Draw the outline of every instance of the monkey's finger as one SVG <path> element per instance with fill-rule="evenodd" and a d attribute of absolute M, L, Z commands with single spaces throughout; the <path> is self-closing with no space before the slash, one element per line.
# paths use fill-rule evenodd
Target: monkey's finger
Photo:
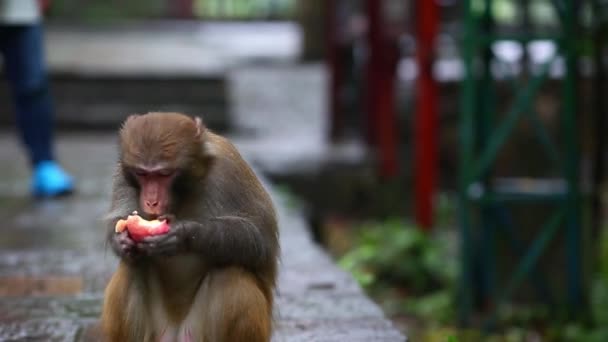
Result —
<path fill-rule="evenodd" d="M 130 237 L 126 236 L 120 236 L 116 238 L 118 239 L 119 243 L 124 244 L 128 244 L 133 245 L 135 243 Z"/>
<path fill-rule="evenodd" d="M 128 233 L 126 230 L 119 233 L 116 233 L 115 236 L 116 239 L 125 240 L 127 240 L 132 241 L 132 240 L 128 234 Z"/>
<path fill-rule="evenodd" d="M 177 237 L 174 233 L 170 233 L 145 237 L 140 243 L 141 244 L 148 244 L 153 245 L 151 244 L 157 245 L 166 243 L 169 241 L 173 241 L 177 239 Z"/>
<path fill-rule="evenodd" d="M 137 244 L 137 248 L 143 252 L 150 256 L 167 254 L 173 252 L 177 250 L 179 245 L 179 241 L 177 237 L 173 236 L 165 239 L 151 242 L 147 241 L 141 242 Z"/>

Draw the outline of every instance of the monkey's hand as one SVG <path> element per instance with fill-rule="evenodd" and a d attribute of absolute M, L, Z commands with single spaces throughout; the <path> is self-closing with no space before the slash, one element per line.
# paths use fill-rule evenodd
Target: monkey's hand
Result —
<path fill-rule="evenodd" d="M 136 245 L 135 243 L 128 234 L 126 230 L 119 233 L 113 233 L 110 242 L 111 247 L 115 254 L 125 261 L 132 262 L 138 258 L 139 254 L 136 249 Z"/>
<path fill-rule="evenodd" d="M 147 256 L 171 256 L 185 251 L 187 237 L 189 236 L 189 225 L 180 222 L 176 222 L 174 216 L 170 215 L 166 215 L 159 218 L 161 220 L 167 220 L 170 225 L 169 231 L 166 233 L 158 235 L 148 236 L 137 242 L 136 247 L 139 252 Z"/>

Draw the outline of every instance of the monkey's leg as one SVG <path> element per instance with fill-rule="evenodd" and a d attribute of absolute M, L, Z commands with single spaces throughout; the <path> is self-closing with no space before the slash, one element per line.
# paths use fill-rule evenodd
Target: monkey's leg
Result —
<path fill-rule="evenodd" d="M 165 322 L 159 325 L 155 315 L 151 314 L 145 295 L 147 288 L 141 284 L 143 279 L 138 282 L 138 277 L 134 276 L 135 270 L 131 269 L 122 262 L 107 286 L 105 291 L 101 325 L 106 342 L 125 342 L 156 341 L 163 331 L 169 328 Z"/>
<path fill-rule="evenodd" d="M 128 333 L 126 323 L 126 317 L 124 317 L 124 304 L 126 299 L 128 284 L 126 275 L 122 266 L 121 266 L 112 277 L 105 290 L 101 324 L 106 341 L 128 341 Z"/>
<path fill-rule="evenodd" d="M 180 341 L 230 342 L 239 342 L 243 341 L 256 342 L 269 342 L 271 335 L 271 323 L 272 309 L 270 303 L 265 296 L 254 276 L 241 268 L 233 267 L 211 271 L 203 282 L 194 302 L 193 306 L 181 328 Z"/>

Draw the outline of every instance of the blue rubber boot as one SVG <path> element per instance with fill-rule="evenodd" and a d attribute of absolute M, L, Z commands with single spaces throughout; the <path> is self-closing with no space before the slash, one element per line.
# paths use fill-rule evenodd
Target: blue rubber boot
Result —
<path fill-rule="evenodd" d="M 37 164 L 34 169 L 32 185 L 32 191 L 35 196 L 40 197 L 54 197 L 71 193 L 74 189 L 73 181 L 72 177 L 68 174 L 54 161 L 44 161 Z"/>

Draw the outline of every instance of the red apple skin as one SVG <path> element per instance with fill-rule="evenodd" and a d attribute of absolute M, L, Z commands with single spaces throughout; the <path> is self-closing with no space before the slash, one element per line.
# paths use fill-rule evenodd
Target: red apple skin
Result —
<path fill-rule="evenodd" d="M 130 237 L 136 241 L 140 241 L 149 236 L 164 234 L 168 232 L 170 227 L 166 220 L 161 221 L 155 220 L 149 221 L 142 218 L 138 215 L 129 215 L 127 220 L 119 220 L 116 225 L 115 230 L 118 234 L 126 229 L 127 229 Z"/>
<path fill-rule="evenodd" d="M 150 236 L 165 234 L 169 231 L 169 226 L 166 221 L 157 221 L 158 223 L 151 225 L 141 221 L 136 224 L 131 224 L 127 226 L 129 234 L 134 241 L 142 241 L 145 237 Z M 150 222 L 149 220 L 145 222 Z"/>

